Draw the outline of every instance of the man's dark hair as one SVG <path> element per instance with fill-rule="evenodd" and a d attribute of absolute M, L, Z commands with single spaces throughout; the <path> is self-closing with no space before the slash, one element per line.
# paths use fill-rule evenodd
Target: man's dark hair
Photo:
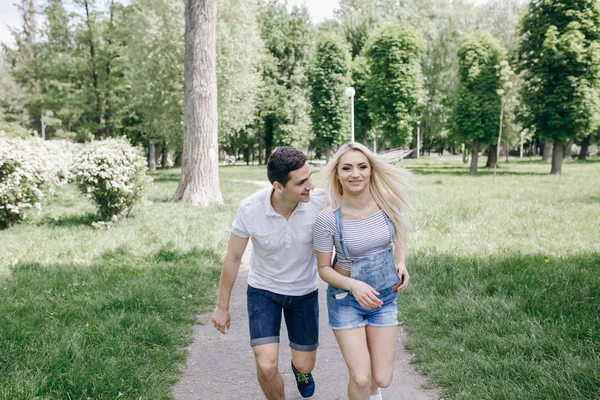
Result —
<path fill-rule="evenodd" d="M 284 147 L 281 147 L 275 150 L 269 158 L 267 164 L 267 173 L 269 181 L 273 184 L 276 181 L 285 187 L 290 179 L 289 173 L 296 170 L 304 166 L 308 158 L 300 151 L 294 147 L 288 146 Z"/>

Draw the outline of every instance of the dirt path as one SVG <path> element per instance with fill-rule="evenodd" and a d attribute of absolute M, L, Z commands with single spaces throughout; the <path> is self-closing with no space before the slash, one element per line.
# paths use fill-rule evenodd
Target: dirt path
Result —
<path fill-rule="evenodd" d="M 174 389 L 174 396 L 179 400 L 254 400 L 265 399 L 255 377 L 255 365 L 249 340 L 245 302 L 245 289 L 247 285 L 247 270 L 241 270 L 235 285 L 231 301 L 232 329 L 224 336 L 214 329 L 210 322 L 211 313 L 199 316 L 200 325 L 195 326 L 195 340 L 190 347 L 185 373 Z M 325 292 L 325 284 L 321 281 L 319 290 L 320 310 L 320 345 L 317 358 L 317 363 L 313 373 L 316 383 L 316 391 L 313 399 L 341 400 L 346 398 L 347 370 L 333 334 L 327 326 Z M 382 391 L 384 400 L 435 400 L 439 398 L 437 391 L 420 387 L 426 381 L 422 376 L 415 372 L 410 365 L 411 354 L 402 347 L 402 340 L 405 334 L 401 332 L 398 339 L 398 348 L 393 382 L 390 387 Z M 290 354 L 286 328 L 284 323 L 281 334 L 280 369 L 286 385 L 286 399 L 291 400 L 302 399 L 296 389 L 294 379 L 290 369 Z"/>

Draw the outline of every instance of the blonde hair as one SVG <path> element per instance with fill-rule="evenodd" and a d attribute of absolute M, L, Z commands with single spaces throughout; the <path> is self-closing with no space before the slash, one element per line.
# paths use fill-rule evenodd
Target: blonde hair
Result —
<path fill-rule="evenodd" d="M 340 160 L 343 155 L 351 151 L 360 151 L 368 160 L 371 168 L 370 185 L 370 190 L 374 200 L 377 204 L 388 216 L 391 220 L 398 236 L 405 238 L 406 226 L 402 211 L 403 207 L 412 208 L 403 192 L 403 188 L 411 188 L 412 174 L 404 168 L 395 164 L 411 152 L 397 150 L 379 154 L 373 152 L 362 144 L 354 142 L 342 145 L 325 167 L 325 180 L 327 189 L 332 199 L 334 210 L 340 208 L 343 194 L 343 188 L 339 180 L 337 172 Z"/>

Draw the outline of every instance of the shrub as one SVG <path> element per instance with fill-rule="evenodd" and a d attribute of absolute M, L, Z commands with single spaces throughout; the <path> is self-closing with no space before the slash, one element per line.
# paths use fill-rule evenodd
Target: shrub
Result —
<path fill-rule="evenodd" d="M 44 159 L 44 152 L 36 151 L 28 140 L 0 136 L 0 228 L 4 228 L 13 223 L 26 218 L 26 211 L 34 207 L 41 209 L 42 200 L 50 196 L 59 182 L 52 170 Z"/>
<path fill-rule="evenodd" d="M 114 219 L 123 214 L 128 214 L 136 201 L 140 199 L 140 194 L 145 184 L 151 180 L 145 176 L 146 162 L 139 149 L 132 147 L 126 139 L 108 139 L 103 141 L 93 142 L 82 149 L 75 158 L 71 168 L 72 178 L 83 193 L 94 201 L 98 210 L 99 217 L 103 220 Z"/>

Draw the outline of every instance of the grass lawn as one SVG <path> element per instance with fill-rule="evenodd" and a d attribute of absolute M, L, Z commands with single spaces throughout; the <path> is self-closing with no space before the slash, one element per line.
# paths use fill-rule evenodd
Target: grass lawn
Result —
<path fill-rule="evenodd" d="M 408 345 L 414 352 L 416 365 L 451 399 L 600 399 L 600 159 L 565 163 L 562 177 L 548 176 L 549 164 L 538 162 L 502 162 L 494 183 L 490 170 L 470 177 L 461 161 L 432 159 L 404 161 L 415 172 L 418 189 L 409 195 L 416 210 L 410 214 L 411 225 L 408 264 L 413 283 L 399 300 L 400 320 L 409 333 Z M 264 167 L 221 167 L 221 187 L 225 202 L 202 209 L 169 203 L 178 181 L 178 170 L 161 171 L 154 176 L 155 184 L 147 190 L 146 201 L 135 208 L 130 218 L 105 229 L 92 228 L 94 208 L 71 186 L 63 187 L 53 201 L 29 221 L 0 232 L 0 399 L 167 399 L 182 370 L 196 314 L 213 308 L 221 259 L 238 202 L 259 187 L 247 182 L 267 179 Z M 314 175 L 316 186 L 321 186 L 322 174 L 317 169 Z"/>

